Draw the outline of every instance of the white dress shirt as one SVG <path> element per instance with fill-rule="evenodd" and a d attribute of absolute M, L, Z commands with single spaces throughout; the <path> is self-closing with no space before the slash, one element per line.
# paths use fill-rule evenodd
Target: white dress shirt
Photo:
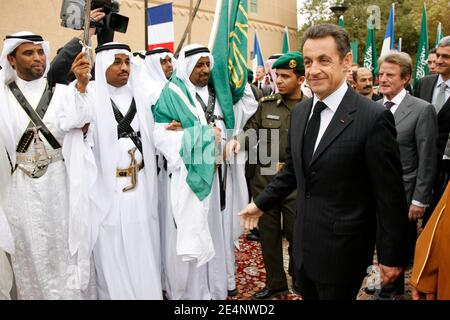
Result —
<path fill-rule="evenodd" d="M 389 101 L 393 102 L 394 104 L 390 109 L 393 115 L 394 114 L 405 97 L 407 93 L 408 92 L 404 89 L 402 89 L 392 100 L 388 100 L 385 96 L 383 99 L 383 104 L 384 106 L 386 102 Z"/>
<path fill-rule="evenodd" d="M 314 149 L 314 153 L 316 151 L 317 147 L 333 117 L 336 111 L 348 89 L 347 83 L 344 78 L 342 83 L 338 89 L 322 101 L 327 107 L 321 113 L 321 119 L 319 132 L 317 138 Z M 313 106 L 309 117 L 310 120 L 313 111 L 316 104 L 320 99 L 314 94 Z"/>
<path fill-rule="evenodd" d="M 443 80 L 442 75 L 439 75 L 436 85 L 433 92 L 432 103 L 434 105 L 435 105 L 437 97 L 440 87 L 441 83 L 445 82 L 447 86 L 445 93 L 445 101 L 447 101 L 449 99 L 450 95 L 450 79 L 449 79 L 445 81 Z"/>

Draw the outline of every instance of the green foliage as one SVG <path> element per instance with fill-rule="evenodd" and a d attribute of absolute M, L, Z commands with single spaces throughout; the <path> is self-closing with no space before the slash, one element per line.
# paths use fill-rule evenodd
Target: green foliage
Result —
<path fill-rule="evenodd" d="M 364 51 L 367 34 L 367 22 L 370 15 L 367 8 L 371 5 L 379 6 L 381 15 L 380 28 L 375 30 L 375 34 L 379 56 L 384 36 L 391 3 L 395 2 L 395 46 L 397 47 L 399 38 L 402 37 L 402 51 L 407 52 L 414 60 L 416 55 L 420 34 L 422 6 L 425 1 L 427 11 L 428 33 L 430 46 L 433 47 L 437 29 L 438 21 L 442 22 L 444 36 L 450 34 L 449 4 L 449 0 L 427 0 L 423 1 L 411 0 L 374 0 L 370 1 L 358 0 L 344 0 L 343 2 L 348 8 L 344 15 L 345 27 L 351 38 L 358 41 L 358 61 L 361 66 L 363 62 Z M 337 2 L 333 0 L 306 0 L 303 8 L 299 8 L 299 13 L 307 16 L 302 27 L 299 31 L 299 38 L 301 44 L 302 35 L 305 30 L 313 24 L 326 23 L 332 23 L 337 24 L 337 18 L 329 8 Z"/>

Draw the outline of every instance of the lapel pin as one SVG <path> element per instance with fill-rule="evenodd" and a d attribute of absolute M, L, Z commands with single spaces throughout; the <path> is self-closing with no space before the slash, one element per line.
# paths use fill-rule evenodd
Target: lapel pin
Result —
<path fill-rule="evenodd" d="M 346 120 L 342 119 L 339 121 L 343 124 L 346 122 L 344 121 Z"/>

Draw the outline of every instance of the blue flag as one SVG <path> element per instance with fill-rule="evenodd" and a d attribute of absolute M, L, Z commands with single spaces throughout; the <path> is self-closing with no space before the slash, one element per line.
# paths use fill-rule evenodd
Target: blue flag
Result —
<path fill-rule="evenodd" d="M 394 33 L 394 4 L 392 4 L 390 11 L 384 39 L 382 47 L 380 57 L 388 51 L 394 49 L 394 40 L 395 42 Z"/>

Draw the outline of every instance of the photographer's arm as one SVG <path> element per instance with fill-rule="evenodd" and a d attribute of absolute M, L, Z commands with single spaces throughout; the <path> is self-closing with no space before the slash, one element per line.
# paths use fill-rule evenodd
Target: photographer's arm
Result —
<path fill-rule="evenodd" d="M 83 38 L 83 33 L 78 37 L 72 39 L 61 48 L 56 56 L 51 63 L 49 71 L 47 75 L 47 79 L 50 85 L 53 86 L 58 83 L 63 84 L 67 84 L 75 80 L 75 76 L 71 72 L 71 67 L 74 60 L 77 55 L 81 52 L 82 48 L 79 40 Z M 92 10 L 91 15 L 91 19 L 96 22 L 98 22 L 106 16 L 100 7 L 99 9 Z M 91 27 L 89 33 L 91 37 L 95 34 L 96 29 Z"/>

